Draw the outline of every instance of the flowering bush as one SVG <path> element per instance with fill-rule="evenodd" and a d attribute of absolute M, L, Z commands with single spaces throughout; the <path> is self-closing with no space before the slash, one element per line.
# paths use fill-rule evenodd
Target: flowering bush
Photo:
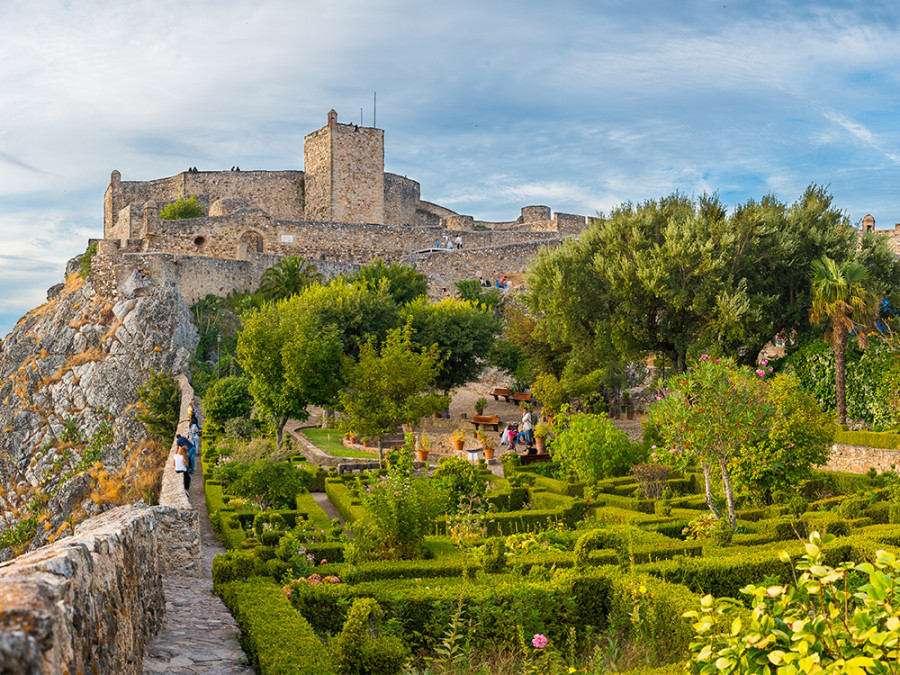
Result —
<path fill-rule="evenodd" d="M 362 558 L 412 559 L 421 554 L 425 535 L 431 531 L 433 517 L 442 511 L 442 502 L 433 482 L 428 478 L 414 476 L 401 468 L 393 467 L 386 476 L 375 477 L 366 487 L 360 498 L 372 517 L 364 521 L 355 521 L 350 528 L 356 539 L 356 549 Z"/>

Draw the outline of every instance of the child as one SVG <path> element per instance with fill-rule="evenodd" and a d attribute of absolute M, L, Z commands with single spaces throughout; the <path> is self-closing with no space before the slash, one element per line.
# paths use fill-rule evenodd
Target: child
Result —
<path fill-rule="evenodd" d="M 516 446 L 518 434 L 518 423 L 513 423 L 508 426 L 506 432 L 506 441 L 509 446 L 509 450 L 516 451 Z"/>

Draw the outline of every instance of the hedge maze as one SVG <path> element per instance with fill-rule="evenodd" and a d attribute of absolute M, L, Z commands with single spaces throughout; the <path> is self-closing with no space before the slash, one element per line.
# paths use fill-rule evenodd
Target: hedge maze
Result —
<path fill-rule="evenodd" d="M 214 561 L 213 584 L 240 623 L 245 647 L 259 673 L 423 672 L 427 665 L 443 665 L 445 673 L 475 653 L 517 652 L 531 668 L 544 663 L 545 672 L 570 672 L 559 664 L 575 664 L 581 672 L 616 672 L 600 663 L 596 646 L 600 637 L 640 646 L 640 658 L 630 673 L 682 673 L 694 632 L 684 613 L 699 609 L 702 595 L 736 598 L 749 617 L 751 602 L 740 590 L 748 584 L 789 584 L 810 532 L 828 532 L 838 537 L 824 550 L 827 564 L 872 560 L 877 550 L 900 551 L 900 529 L 890 497 L 892 477 L 818 472 L 802 488 L 805 503 L 738 510 L 739 529 L 725 534 L 703 525 L 708 509 L 701 493 L 702 476 L 672 472 L 665 482 L 665 499 L 647 500 L 631 476 L 590 483 L 554 478 L 554 464 L 518 466 L 513 458 L 501 479 L 479 468 L 489 483 L 486 512 L 462 519 L 446 514 L 432 519 L 420 558 L 365 560 L 342 525 L 328 518 L 306 490 L 297 495 L 295 508 L 262 512 L 228 494 L 221 482 L 206 481 L 206 497 L 212 523 L 229 552 Z M 382 471 L 356 477 L 311 468 L 311 490 L 326 492 L 352 531 L 353 524 L 371 517 L 361 496 Z M 476 537 L 461 537 L 461 525 L 475 527 Z M 538 636 L 546 638 L 548 647 L 538 648 Z M 781 552 L 788 552 L 793 562 L 783 562 Z M 865 582 L 851 575 L 851 585 Z"/>

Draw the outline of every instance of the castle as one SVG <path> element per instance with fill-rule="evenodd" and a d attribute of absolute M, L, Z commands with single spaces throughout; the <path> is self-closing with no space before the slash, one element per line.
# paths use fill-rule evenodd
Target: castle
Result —
<path fill-rule="evenodd" d="M 283 256 L 297 255 L 315 263 L 326 279 L 378 258 L 411 265 L 427 275 L 431 297 L 451 294 L 455 281 L 480 277 L 494 278 L 521 273 L 539 246 L 558 244 L 565 236 L 579 233 L 588 223 L 583 215 L 554 213 L 546 206 L 526 206 L 514 222 L 485 222 L 420 199 L 419 182 L 384 171 L 384 130 L 338 122 L 336 111 L 330 110 L 326 125 L 304 137 L 304 170 L 262 171 L 199 171 L 194 168 L 171 177 L 148 181 L 122 181 L 120 172 L 114 170 L 104 198 L 104 233 L 92 266 L 92 281 L 100 293 L 113 296 L 122 281 L 136 269 L 155 279 L 168 279 L 178 284 L 188 304 L 209 294 L 224 295 L 232 290 L 253 291 L 264 271 Z M 160 220 L 159 213 L 167 204 L 196 195 L 207 215 L 183 220 Z M 445 249 L 448 238 L 462 240 L 462 248 Z"/>

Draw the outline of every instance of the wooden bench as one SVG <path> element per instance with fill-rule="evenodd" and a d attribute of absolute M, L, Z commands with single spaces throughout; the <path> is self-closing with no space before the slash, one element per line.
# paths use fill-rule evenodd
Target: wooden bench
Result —
<path fill-rule="evenodd" d="M 485 427 L 492 426 L 494 431 L 499 431 L 499 427 L 500 421 L 499 416 L 488 416 L 474 415 L 471 423 L 476 426 L 476 430 L 480 430 L 480 426 Z"/>
<path fill-rule="evenodd" d="M 530 402 L 532 399 L 532 394 L 523 392 L 517 392 L 512 395 L 514 400 L 518 403 L 525 402 Z"/>
<path fill-rule="evenodd" d="M 502 396 L 509 403 L 509 398 L 512 393 L 509 389 L 498 388 L 494 388 L 490 393 L 493 397 L 495 401 L 499 401 L 499 397 Z"/>
<path fill-rule="evenodd" d="M 551 457 L 549 453 L 540 453 L 536 454 L 528 454 L 520 455 L 520 465 L 527 465 L 532 463 L 547 462 L 551 461 Z"/>

